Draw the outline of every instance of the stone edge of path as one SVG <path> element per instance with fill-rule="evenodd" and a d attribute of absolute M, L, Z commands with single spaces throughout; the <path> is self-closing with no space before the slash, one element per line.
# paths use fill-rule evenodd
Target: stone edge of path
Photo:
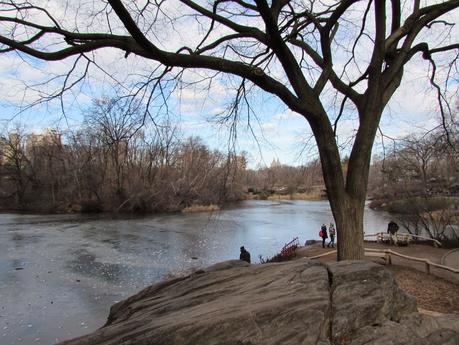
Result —
<path fill-rule="evenodd" d="M 459 248 L 455 248 L 445 253 L 441 258 L 440 263 L 443 265 L 447 266 L 446 263 L 446 258 L 451 254 L 457 251 L 459 251 Z"/>

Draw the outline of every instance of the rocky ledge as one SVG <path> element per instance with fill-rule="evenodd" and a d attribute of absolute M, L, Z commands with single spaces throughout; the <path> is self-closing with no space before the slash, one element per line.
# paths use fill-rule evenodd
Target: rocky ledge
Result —
<path fill-rule="evenodd" d="M 112 307 L 106 324 L 92 334 L 62 343 L 67 345 L 140 344 L 241 345 L 300 344 L 335 345 L 356 344 L 414 344 L 418 345 L 459 344 L 459 315 L 446 315 L 437 317 L 422 315 L 417 312 L 415 299 L 402 291 L 396 284 L 391 274 L 381 266 L 363 261 L 353 261 L 325 264 L 302 259 L 288 262 L 257 265 L 250 265 L 241 261 L 226 261 L 196 272 L 189 276 L 162 282 L 151 286 Z"/>

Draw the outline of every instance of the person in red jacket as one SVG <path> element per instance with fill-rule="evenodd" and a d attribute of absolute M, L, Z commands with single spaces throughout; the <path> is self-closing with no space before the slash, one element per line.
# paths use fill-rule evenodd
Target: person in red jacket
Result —
<path fill-rule="evenodd" d="M 325 248 L 325 242 L 328 237 L 327 232 L 327 228 L 325 224 L 322 225 L 322 226 L 319 234 L 322 239 L 322 247 Z"/>

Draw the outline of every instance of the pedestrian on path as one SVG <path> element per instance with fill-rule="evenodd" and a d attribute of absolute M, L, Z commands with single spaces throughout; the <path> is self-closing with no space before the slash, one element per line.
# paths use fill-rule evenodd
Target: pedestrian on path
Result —
<path fill-rule="evenodd" d="M 322 247 L 325 248 L 325 242 L 328 237 L 327 232 L 327 228 L 325 224 L 322 224 L 321 231 L 320 229 L 319 235 L 322 239 Z"/>
<path fill-rule="evenodd" d="M 391 241 L 395 246 L 397 243 L 397 233 L 399 229 L 399 227 L 397 223 L 392 220 L 388 223 L 388 226 L 387 233 L 390 234 Z"/>
<path fill-rule="evenodd" d="M 330 223 L 329 228 L 330 241 L 327 246 L 328 247 L 332 246 L 330 247 L 334 248 L 334 244 L 336 231 L 335 232 L 334 224 L 332 223 Z"/>

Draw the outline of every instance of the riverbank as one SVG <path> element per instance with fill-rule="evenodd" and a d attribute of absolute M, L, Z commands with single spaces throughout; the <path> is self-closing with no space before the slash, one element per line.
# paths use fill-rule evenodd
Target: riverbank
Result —
<path fill-rule="evenodd" d="M 307 193 L 277 194 L 276 193 L 267 195 L 247 193 L 239 200 L 235 200 L 220 204 L 194 204 L 190 206 L 179 206 L 167 209 L 148 209 L 147 207 L 139 208 L 128 208 L 123 207 L 119 208 L 111 209 L 104 208 L 103 204 L 94 202 L 86 202 L 79 204 L 63 204 L 52 207 L 43 207 L 43 204 L 29 205 L 22 207 L 15 207 L 0 205 L 0 213 L 34 214 L 39 215 L 79 214 L 105 214 L 137 215 L 141 216 L 148 215 L 155 215 L 183 213 L 208 212 L 213 212 L 225 209 L 229 207 L 233 207 L 239 203 L 252 200 L 285 201 L 325 201 L 328 199 L 320 192 L 309 192 Z"/>
<path fill-rule="evenodd" d="M 126 209 L 114 210 L 104 209 L 99 207 L 83 208 L 80 206 L 65 207 L 47 208 L 40 208 L 36 207 L 28 208 L 22 208 L 0 207 L 0 214 L 22 214 L 26 215 L 30 214 L 37 215 L 56 215 L 77 214 L 86 215 L 97 214 L 106 215 L 147 216 L 184 213 L 207 212 L 213 212 L 218 211 L 223 207 L 215 204 L 205 205 L 199 204 L 181 208 L 177 208 L 166 210 L 154 210 L 150 211 L 138 210 L 124 210 Z M 236 202 L 232 202 L 228 204 L 233 204 Z M 244 201 L 246 199 L 238 201 Z"/>
<path fill-rule="evenodd" d="M 264 191 L 256 193 L 247 193 L 245 196 L 245 200 L 269 200 L 276 201 L 280 200 L 284 201 L 291 200 L 301 200 L 310 201 L 327 200 L 327 196 L 324 190 L 312 190 L 314 191 L 306 192 L 282 193 Z"/>
<path fill-rule="evenodd" d="M 385 261 L 381 258 L 373 257 L 365 257 L 365 260 L 373 262 L 382 265 L 393 274 L 397 283 L 402 289 L 417 298 L 419 308 L 429 311 L 441 313 L 452 313 L 459 314 L 459 296 L 457 293 L 459 286 L 459 279 L 458 274 L 432 268 L 432 274 L 425 273 L 425 264 L 393 256 L 391 265 L 386 265 Z M 405 255 L 427 259 L 432 262 L 440 264 L 443 256 L 451 250 L 424 245 L 411 245 L 404 247 L 400 247 L 377 243 L 366 242 L 364 247 L 376 249 L 390 249 Z M 331 248 L 322 248 L 320 243 L 313 245 L 299 248 L 296 253 L 300 257 L 311 257 L 329 252 Z M 332 254 L 316 259 L 321 262 L 332 262 L 336 261 L 336 254 Z"/>

